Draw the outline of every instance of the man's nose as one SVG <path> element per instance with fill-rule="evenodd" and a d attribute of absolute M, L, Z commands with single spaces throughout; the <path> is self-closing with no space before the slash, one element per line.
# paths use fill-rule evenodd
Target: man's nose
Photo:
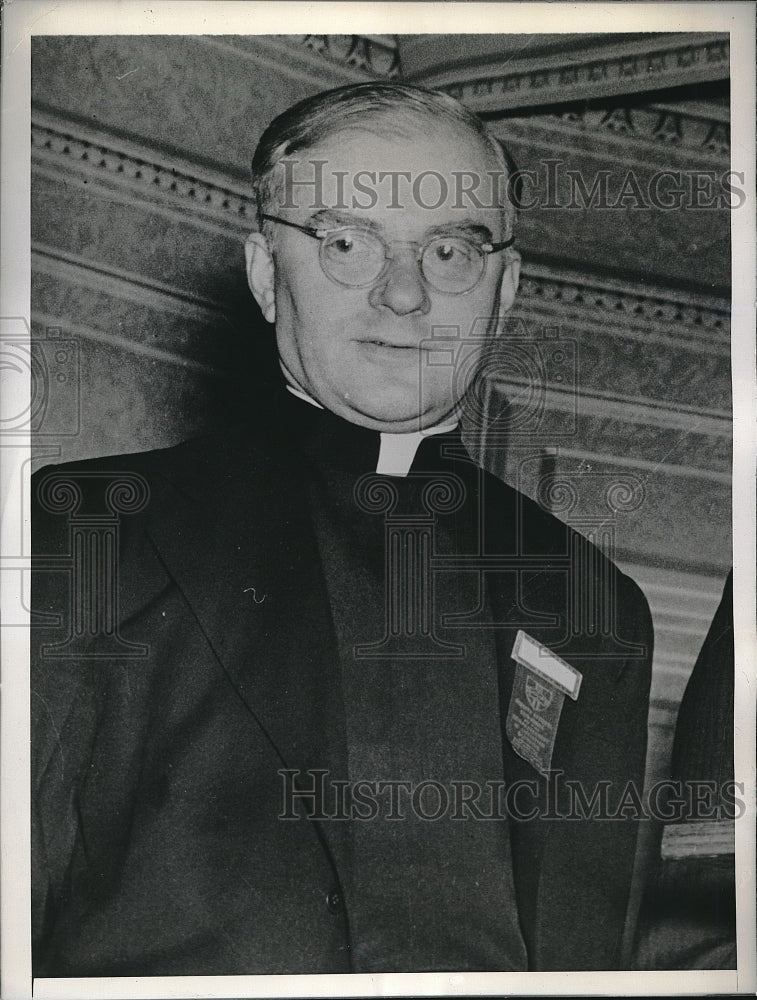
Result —
<path fill-rule="evenodd" d="M 370 304 L 376 308 L 385 307 L 402 316 L 417 312 L 425 315 L 430 309 L 431 305 L 424 279 L 414 253 L 408 249 L 389 260 L 386 272 L 378 284 L 372 288 L 369 297 Z"/>

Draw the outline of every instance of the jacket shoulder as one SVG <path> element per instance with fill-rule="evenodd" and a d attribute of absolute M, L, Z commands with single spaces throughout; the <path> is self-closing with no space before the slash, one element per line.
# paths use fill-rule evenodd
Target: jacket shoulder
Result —
<path fill-rule="evenodd" d="M 528 609 L 551 618 L 551 623 L 522 627 L 567 659 L 575 658 L 577 668 L 614 685 L 622 677 L 628 685 L 629 713 L 637 707 L 643 714 L 650 685 L 654 639 L 653 621 L 647 598 L 638 584 L 615 564 L 611 553 L 604 552 L 578 530 L 545 509 L 529 497 L 489 474 L 487 478 L 487 538 L 499 538 L 505 552 L 516 553 L 523 570 L 492 575 L 495 592 L 504 592 L 507 607 L 520 608 L 524 622 L 531 615 Z M 515 527 L 502 527 L 502 522 L 512 521 Z M 498 511 L 506 511 L 506 517 L 498 516 Z"/>
<path fill-rule="evenodd" d="M 74 513 L 78 516 L 100 513 L 139 515 L 142 510 L 154 509 L 164 491 L 171 485 L 180 490 L 196 481 L 211 478 L 220 485 L 235 474 L 244 458 L 255 461 L 253 454 L 261 450 L 259 435 L 225 431 L 215 431 L 168 447 L 140 452 L 118 454 L 43 466 L 31 476 L 32 540 L 34 545 L 46 531 Z"/>
<path fill-rule="evenodd" d="M 581 562 L 592 569 L 594 573 L 610 574 L 622 589 L 624 599 L 648 611 L 648 603 L 642 590 L 635 581 L 618 567 L 612 554 L 605 552 L 586 536 L 532 499 L 489 472 L 485 472 L 489 502 L 487 506 L 487 514 L 500 509 L 514 510 L 520 532 L 520 542 L 524 551 L 529 554 L 560 557 Z"/>

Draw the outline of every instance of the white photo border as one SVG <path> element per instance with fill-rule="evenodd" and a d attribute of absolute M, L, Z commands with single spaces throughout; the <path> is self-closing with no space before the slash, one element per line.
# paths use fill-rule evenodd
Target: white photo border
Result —
<path fill-rule="evenodd" d="M 731 32 L 732 169 L 744 174 L 745 204 L 732 214 L 733 303 L 732 372 L 734 426 L 733 511 L 736 672 L 735 685 L 736 779 L 745 783 L 745 814 L 736 824 L 738 940 L 739 969 L 729 972 L 405 974 L 314 976 L 134 977 L 114 979 L 47 979 L 34 982 L 33 996 L 43 998 L 322 996 L 541 995 L 652 995 L 738 993 L 755 991 L 755 681 L 755 456 L 757 452 L 755 373 L 755 86 L 754 3 L 314 3 L 238 0 L 160 0 L 151 4 L 108 0 L 18 0 L 3 9 L 0 259 L 0 317 L 30 317 L 30 64 L 32 36 L 56 34 L 272 34 L 301 32 L 342 33 L 344 28 L 366 34 L 427 33 L 697 31 Z M 0 629 L 2 663 L 0 829 L 2 860 L 0 868 L 2 995 L 14 999 L 32 996 L 30 931 L 29 642 L 26 628 Z M 6 527 L 28 475 L 30 448 L 28 443 L 0 449 Z M 18 599 L 20 571 L 0 573 L 0 601 L 4 609 Z M 17 413 L 27 400 L 18 398 L 10 404 Z M 29 524 L 25 525 L 24 552 L 29 551 Z M 2 534 L 3 552 L 7 552 L 7 527 Z"/>

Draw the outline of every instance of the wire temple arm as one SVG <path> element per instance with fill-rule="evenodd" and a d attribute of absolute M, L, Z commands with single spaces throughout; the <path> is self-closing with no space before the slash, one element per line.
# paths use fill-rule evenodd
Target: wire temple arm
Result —
<path fill-rule="evenodd" d="M 262 214 L 261 219 L 282 224 L 298 230 L 307 234 L 316 239 L 322 239 L 331 232 L 351 228 L 347 226 L 342 226 L 326 228 L 320 228 L 299 224 L 292 221 L 268 214 Z M 501 251 L 513 245 L 515 237 L 511 236 L 508 240 L 494 243 L 487 242 L 477 247 L 484 253 L 492 253 Z"/>

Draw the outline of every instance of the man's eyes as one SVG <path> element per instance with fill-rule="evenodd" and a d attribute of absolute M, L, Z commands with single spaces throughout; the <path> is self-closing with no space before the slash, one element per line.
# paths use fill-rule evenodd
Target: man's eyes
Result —
<path fill-rule="evenodd" d="M 340 237 L 330 241 L 330 245 L 337 251 L 343 253 L 348 253 L 353 247 L 353 241 L 347 237 Z"/>
<path fill-rule="evenodd" d="M 436 239 L 430 244 L 430 248 L 435 258 L 442 263 L 452 263 L 471 259 L 476 253 L 478 248 L 474 241 L 459 237 L 448 238 L 442 237 Z"/>
<path fill-rule="evenodd" d="M 327 237 L 327 243 L 329 248 L 342 255 L 348 255 L 373 249 L 376 245 L 382 243 L 372 234 L 355 231 L 347 233 L 343 232 Z"/>
<path fill-rule="evenodd" d="M 467 257 L 474 255 L 481 245 L 480 241 L 456 234 L 434 236 L 421 245 L 432 252 L 440 261 L 450 261 L 460 256 Z M 390 246 L 392 241 L 387 242 L 373 232 L 356 229 L 348 231 L 341 230 L 327 235 L 326 240 L 329 247 L 344 255 L 360 251 L 372 249 L 378 246 Z"/>

